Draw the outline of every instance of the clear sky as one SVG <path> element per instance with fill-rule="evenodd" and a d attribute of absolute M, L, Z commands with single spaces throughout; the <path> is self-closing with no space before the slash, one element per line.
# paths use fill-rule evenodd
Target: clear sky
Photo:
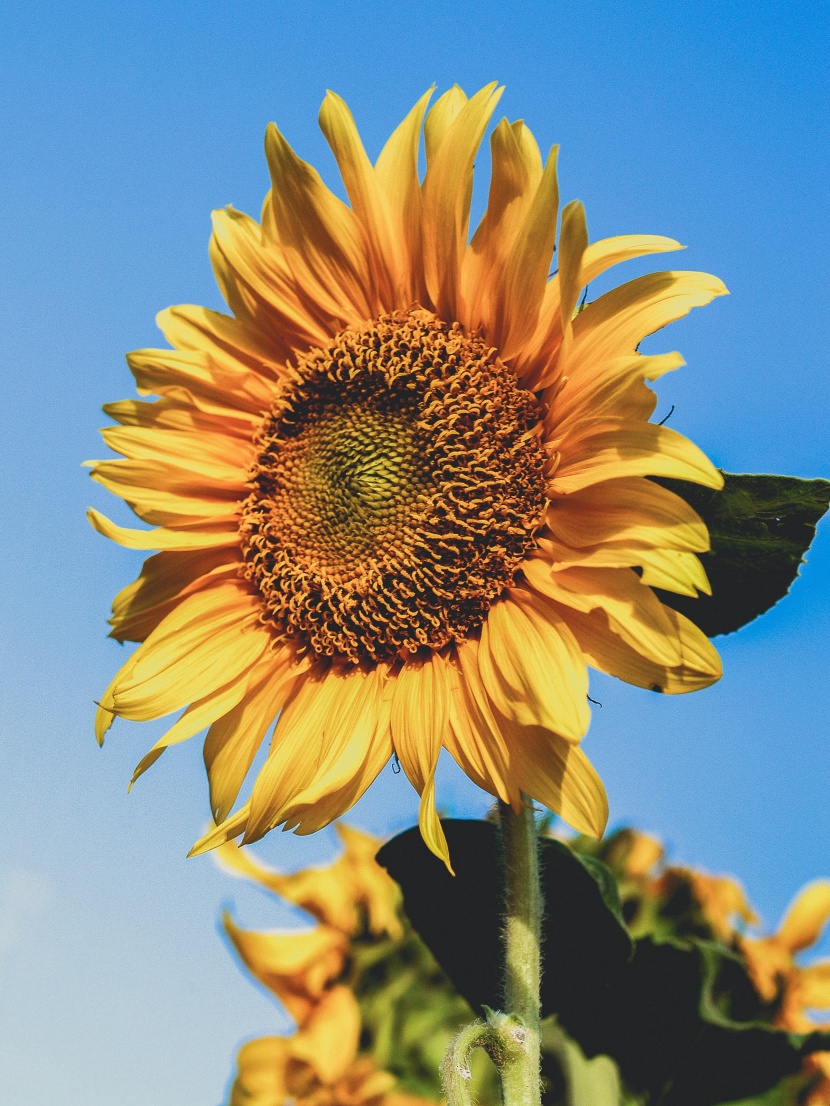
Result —
<path fill-rule="evenodd" d="M 281 1026 L 272 1005 L 242 978 L 215 930 L 220 905 L 231 902 L 249 927 L 281 920 L 266 899 L 220 873 L 210 858 L 183 859 L 208 814 L 199 742 L 177 747 L 126 796 L 131 769 L 158 733 L 152 726 L 116 725 L 103 752 L 92 739 L 92 704 L 126 654 L 105 635 L 110 599 L 136 573 L 140 558 L 93 534 L 83 518 L 88 503 L 125 520 L 115 501 L 90 482 L 80 462 L 100 455 L 101 402 L 133 395 L 124 352 L 161 342 L 152 320 L 159 309 L 182 301 L 221 307 L 207 258 L 210 209 L 229 203 L 257 216 L 268 183 L 261 139 L 271 118 L 334 187 L 334 164 L 315 122 L 327 86 L 349 102 L 371 155 L 427 86 L 477 88 L 493 78 L 506 83 L 503 113 L 526 119 L 544 148 L 559 141 L 561 196 L 585 201 L 591 237 L 644 231 L 674 236 L 690 247 L 668 263 L 719 274 L 733 293 L 650 340 L 649 351 L 681 350 L 688 365 L 659 385 L 660 408 L 726 470 L 830 477 L 828 342 L 829 9 L 818 2 L 691 3 L 678 0 L 404 2 L 162 0 L 56 3 L 0 4 L 0 191 L 3 540 L 0 549 L 4 631 L 0 801 L 5 829 L 0 865 L 0 1091 L 7 1106 L 213 1106 L 220 1101 L 238 1042 Z M 718 687 L 683 699 L 655 696 L 597 677 L 591 695 L 601 701 L 585 746 L 608 786 L 612 826 L 632 822 L 667 839 L 676 859 L 739 874 L 766 920 L 776 922 L 797 886 L 830 870 L 830 763 L 827 695 L 830 645 L 830 525 L 824 524 L 792 596 L 758 623 L 721 642 L 726 675 Z M 403 777 L 387 770 L 353 813 L 353 822 L 383 835 L 415 822 L 417 798 Z M 259 852 L 288 869 L 333 851 L 330 834 L 308 839 L 272 833 Z M 488 802 L 447 766 L 438 793 L 448 814 L 480 814 Z"/>

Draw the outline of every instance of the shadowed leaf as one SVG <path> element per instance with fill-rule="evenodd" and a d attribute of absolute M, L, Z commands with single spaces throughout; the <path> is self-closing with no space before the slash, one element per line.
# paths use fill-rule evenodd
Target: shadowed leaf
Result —
<path fill-rule="evenodd" d="M 739 957 L 717 942 L 691 939 L 658 941 L 644 936 L 633 945 L 619 914 L 619 898 L 612 872 L 598 859 L 580 857 L 560 841 L 540 840 L 546 904 L 543 937 L 545 960 L 541 993 L 543 1015 L 553 1015 L 589 1058 L 604 1054 L 614 1060 L 631 1090 L 662 1106 L 711 1106 L 765 1093 L 799 1069 L 805 1053 L 830 1048 L 830 1034 L 801 1036 L 774 1030 Z M 501 1004 L 501 878 L 497 827 L 487 822 L 447 820 L 443 824 L 457 875 L 454 879 L 424 845 L 416 828 L 399 835 L 381 849 L 377 859 L 401 885 L 408 917 L 453 983 L 474 1009 Z"/>
<path fill-rule="evenodd" d="M 814 536 L 816 525 L 830 504 L 830 482 L 820 479 L 810 480 L 781 476 L 724 473 L 725 486 L 720 492 L 683 481 L 659 478 L 654 481 L 683 497 L 708 525 L 712 550 L 700 556 L 712 587 L 712 596 L 701 595 L 697 599 L 658 590 L 661 601 L 685 615 L 710 637 L 733 632 L 761 615 L 787 594 Z"/>

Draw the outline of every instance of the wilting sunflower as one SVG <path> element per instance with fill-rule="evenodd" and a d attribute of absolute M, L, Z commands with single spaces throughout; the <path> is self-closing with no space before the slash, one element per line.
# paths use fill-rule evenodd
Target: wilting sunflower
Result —
<path fill-rule="evenodd" d="M 473 162 L 501 91 L 492 83 L 469 99 L 456 86 L 427 111 L 428 92 L 394 132 L 372 166 L 344 101 L 329 92 L 319 118 L 341 171 L 350 206 L 340 201 L 271 124 L 264 144 L 272 181 L 260 224 L 232 208 L 216 213 L 210 255 L 231 316 L 185 305 L 162 312 L 158 323 L 173 349 L 140 351 L 128 357 L 140 393 L 160 398 L 107 404 L 106 443 L 124 458 L 96 463 L 91 475 L 126 501 L 152 531 L 123 529 L 92 511 L 93 525 L 125 546 L 159 551 L 114 602 L 113 637 L 141 642 L 101 699 L 97 722 L 99 740 L 116 716 L 143 721 L 187 709 L 135 770 L 138 776 L 169 746 L 208 728 L 204 751 L 216 829 L 200 841 L 198 851 L 241 835 L 252 842 L 279 824 L 309 834 L 353 805 L 394 754 L 421 796 L 420 825 L 429 847 L 446 859 L 446 845 L 435 811 L 434 774 L 442 746 L 480 787 L 518 808 L 523 793 L 555 810 L 579 831 L 601 834 L 608 811 L 602 783 L 578 745 L 589 724 L 587 664 L 643 687 L 675 693 L 710 685 L 721 674 L 717 655 L 701 631 L 656 598 L 652 585 L 690 595 L 708 586 L 695 554 L 707 548 L 707 529 L 686 503 L 647 476 L 677 477 L 720 488 L 721 476 L 699 449 L 672 429 L 649 422 L 656 400 L 646 383 L 683 363 L 679 355 L 643 356 L 636 351 L 642 338 L 726 291 L 717 278 L 697 272 L 662 272 L 632 280 L 577 310 L 582 288 L 615 263 L 680 246 L 661 236 L 622 236 L 588 244 L 583 206 L 576 200 L 562 210 L 555 275 L 550 277 L 559 214 L 555 147 L 546 161 L 525 124 L 502 120 L 491 134 L 492 172 L 487 212 L 468 243 Z M 232 812 L 257 751 L 274 724 L 268 754 L 246 802 Z M 426 178 L 417 174 L 422 121 L 426 148 Z"/>

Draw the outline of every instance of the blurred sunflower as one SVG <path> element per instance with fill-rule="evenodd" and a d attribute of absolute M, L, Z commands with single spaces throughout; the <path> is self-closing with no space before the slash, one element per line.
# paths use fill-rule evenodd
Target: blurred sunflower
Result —
<path fill-rule="evenodd" d="M 722 477 L 698 448 L 673 430 L 649 422 L 656 400 L 646 383 L 683 363 L 679 355 L 640 356 L 642 338 L 726 291 L 719 279 L 698 272 L 664 272 L 638 278 L 577 309 L 582 288 L 615 263 L 680 246 L 657 236 L 622 236 L 588 244 L 583 206 L 575 200 L 562 211 L 557 272 L 549 278 L 559 218 L 555 147 L 545 163 L 527 126 L 502 120 L 493 132 L 490 198 L 480 225 L 467 243 L 474 159 L 501 92 L 493 83 L 469 99 L 456 86 L 427 111 L 428 92 L 398 126 L 372 166 L 345 103 L 329 92 L 319 120 L 337 160 L 351 207 L 338 200 L 271 124 L 264 144 L 272 181 L 260 223 L 232 209 L 215 213 L 210 255 L 232 317 L 189 305 L 162 311 L 158 322 L 173 350 L 142 350 L 128 357 L 140 393 L 161 398 L 107 404 L 106 443 L 124 458 L 95 463 L 92 477 L 125 500 L 153 531 L 125 529 L 91 511 L 97 530 L 129 547 L 159 551 L 115 601 L 112 637 L 141 642 L 101 699 L 96 729 L 100 741 L 115 716 L 144 721 L 187 709 L 136 768 L 138 777 L 169 746 L 208 728 L 204 751 L 216 828 L 196 845 L 197 852 L 241 835 L 251 842 L 278 825 L 312 833 L 351 807 L 394 754 L 421 796 L 420 826 L 430 849 L 448 858 L 435 810 L 434 773 L 442 745 L 476 784 L 518 809 L 524 792 L 585 833 L 600 835 L 608 813 L 603 786 L 578 744 L 589 724 L 586 663 L 639 686 L 674 693 L 702 688 L 720 676 L 719 657 L 701 631 L 658 600 L 651 586 L 693 595 L 708 585 L 696 554 L 708 548 L 707 528 L 683 500 L 646 477 L 674 477 L 720 488 Z M 232 813 L 244 780 L 274 721 L 269 751 L 248 800 Z M 426 149 L 426 178 L 417 175 L 422 122 Z"/>

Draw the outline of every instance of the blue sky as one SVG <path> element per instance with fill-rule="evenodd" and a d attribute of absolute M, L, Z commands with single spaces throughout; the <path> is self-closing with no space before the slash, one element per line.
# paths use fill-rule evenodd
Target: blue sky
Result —
<path fill-rule="evenodd" d="M 4 624 L 0 803 L 6 828 L 0 866 L 0 1068 L 8 1106 L 145 1106 L 218 1104 L 240 1039 L 280 1028 L 277 1012 L 240 976 L 215 930 L 219 908 L 230 901 L 248 926 L 285 922 L 265 898 L 222 875 L 209 858 L 184 860 L 208 813 L 198 741 L 174 750 L 127 796 L 125 783 L 156 732 L 152 727 L 117 726 L 102 753 L 92 738 L 92 705 L 125 655 L 105 634 L 110 599 L 137 571 L 139 558 L 94 535 L 83 518 L 87 503 L 125 518 L 79 466 L 100 454 L 101 403 L 133 394 L 123 353 L 158 341 L 156 311 L 179 301 L 221 306 L 207 259 L 210 209 L 230 203 L 257 216 L 268 183 L 261 140 L 271 118 L 335 187 L 334 164 L 315 122 L 327 86 L 349 102 L 371 155 L 425 88 L 505 82 L 504 114 L 525 118 L 544 148 L 559 141 L 561 196 L 585 201 L 591 237 L 644 231 L 675 236 L 690 248 L 669 263 L 719 274 L 733 293 L 649 341 L 651 351 L 680 349 L 688 365 L 659 386 L 660 408 L 726 470 L 830 477 L 827 368 L 828 298 L 828 11 L 817 3 L 708 3 L 538 0 L 520 5 L 438 2 L 163 2 L 2 5 L 0 149 L 3 157 L 0 297 L 4 534 L 0 555 Z M 764 917 L 774 923 L 799 884 L 830 871 L 830 732 L 826 700 L 830 638 L 830 527 L 825 522 L 791 597 L 754 625 L 720 643 L 726 671 L 720 686 L 684 699 L 652 696 L 597 677 L 591 694 L 601 702 L 585 745 L 610 791 L 612 825 L 631 821 L 667 839 L 677 859 L 739 874 Z M 415 821 L 417 802 L 404 777 L 387 771 L 352 815 L 355 823 L 384 835 Z M 259 852 L 286 869 L 332 853 L 330 834 L 309 839 L 273 834 Z M 447 766 L 439 792 L 449 814 L 480 814 L 487 801 Z"/>

